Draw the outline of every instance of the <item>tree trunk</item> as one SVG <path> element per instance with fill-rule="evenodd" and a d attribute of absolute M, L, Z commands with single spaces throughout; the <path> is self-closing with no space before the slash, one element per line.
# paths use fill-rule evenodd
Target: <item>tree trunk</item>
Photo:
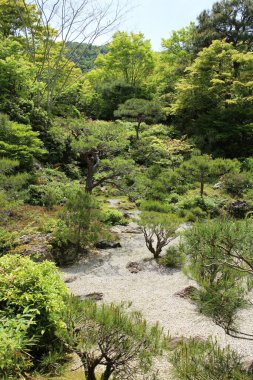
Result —
<path fill-rule="evenodd" d="M 95 368 L 97 367 L 92 366 L 88 366 L 90 367 L 85 368 L 85 376 L 86 380 L 96 380 L 95 372 Z"/>
<path fill-rule="evenodd" d="M 204 191 L 204 183 L 205 182 L 201 181 L 201 185 L 200 192 L 201 197 L 203 197 Z"/>
<path fill-rule="evenodd" d="M 109 380 L 112 373 L 113 372 L 112 367 L 111 365 L 107 365 L 105 370 L 101 377 L 101 380 Z"/>
<path fill-rule="evenodd" d="M 139 136 L 139 131 L 141 122 L 137 122 L 139 123 L 135 126 L 136 135 L 136 139 L 139 140 L 140 139 Z"/>

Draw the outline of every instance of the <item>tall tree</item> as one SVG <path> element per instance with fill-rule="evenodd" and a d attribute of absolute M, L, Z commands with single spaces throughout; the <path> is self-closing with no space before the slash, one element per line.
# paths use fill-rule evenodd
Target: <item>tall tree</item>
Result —
<path fill-rule="evenodd" d="M 242 51 L 252 51 L 253 47 L 253 4 L 251 0 L 224 0 L 214 3 L 211 10 L 204 10 L 198 17 L 198 22 L 196 28 L 195 39 L 194 43 L 196 51 L 200 51 L 202 48 L 207 47 L 211 44 L 213 40 L 224 40 L 229 43 L 232 43 L 234 47 L 235 47 Z"/>
<path fill-rule="evenodd" d="M 115 80 L 115 79 L 123 81 L 128 84 L 138 87 L 146 81 L 147 77 L 152 71 L 154 67 L 154 59 L 151 47 L 150 41 L 145 39 L 143 34 L 139 33 L 138 34 L 132 33 L 129 34 L 125 32 L 116 32 L 111 43 L 108 46 L 109 52 L 105 55 L 99 55 L 95 62 L 97 69 L 93 74 L 94 79 L 101 80 L 101 77 L 107 80 Z"/>
<path fill-rule="evenodd" d="M 186 77 L 179 82 L 176 89 L 176 98 L 171 111 L 176 115 L 178 125 L 185 132 L 194 137 L 200 148 L 205 150 L 214 154 L 224 154 L 231 157 L 242 156 L 246 156 L 251 155 L 253 130 L 252 125 L 253 120 L 252 105 L 252 96 L 253 84 L 252 80 L 253 58 L 253 53 L 239 53 L 232 45 L 222 41 L 214 41 L 210 47 L 205 49 L 200 53 L 195 61 L 189 68 Z"/>

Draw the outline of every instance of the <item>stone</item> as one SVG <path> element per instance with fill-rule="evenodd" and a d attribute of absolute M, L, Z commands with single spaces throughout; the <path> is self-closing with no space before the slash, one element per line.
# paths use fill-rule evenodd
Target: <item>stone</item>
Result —
<path fill-rule="evenodd" d="M 142 270 L 142 269 L 141 265 L 137 262 L 129 262 L 126 267 L 129 271 L 131 273 L 136 274 Z"/>
<path fill-rule="evenodd" d="M 218 189 L 222 188 L 222 182 L 217 182 L 219 183 L 216 183 L 213 187 L 214 190 L 218 190 Z"/>
<path fill-rule="evenodd" d="M 92 293 L 90 293 L 80 297 L 82 299 L 86 299 L 94 301 L 98 301 L 102 300 L 104 295 L 102 294 L 104 293 L 94 292 Z"/>
<path fill-rule="evenodd" d="M 247 212 L 251 210 L 250 209 L 249 204 L 245 201 L 239 200 L 230 204 L 228 208 L 228 212 L 233 216 L 236 218 L 243 218 L 245 217 Z"/>
<path fill-rule="evenodd" d="M 243 371 L 245 371 L 247 373 L 253 374 L 253 357 L 252 357 L 245 359 L 242 363 L 242 367 Z"/>
<path fill-rule="evenodd" d="M 64 280 L 65 283 L 70 283 L 74 282 L 77 278 L 77 276 L 67 276 L 69 277 L 65 277 Z"/>
<path fill-rule="evenodd" d="M 118 241 L 114 242 L 106 241 L 100 241 L 95 244 L 95 246 L 96 248 L 101 249 L 111 249 L 120 248 L 121 246 L 120 242 Z"/>
<path fill-rule="evenodd" d="M 197 288 L 193 286 L 189 286 L 175 293 L 175 296 L 177 296 L 181 298 L 186 298 L 184 299 L 192 298 L 192 297 L 197 290 Z"/>

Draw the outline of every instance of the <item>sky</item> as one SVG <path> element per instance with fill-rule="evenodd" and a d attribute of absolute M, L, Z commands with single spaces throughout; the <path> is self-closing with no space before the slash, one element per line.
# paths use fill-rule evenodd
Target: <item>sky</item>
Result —
<path fill-rule="evenodd" d="M 157 51 L 161 49 L 161 38 L 169 38 L 171 31 L 179 29 L 188 25 L 191 21 L 195 21 L 200 12 L 205 9 L 210 9 L 215 0 L 131 0 L 132 8 L 126 16 L 126 20 L 120 24 L 119 29 L 129 32 L 136 32 L 134 33 L 142 32 L 146 38 L 151 40 L 153 49 Z"/>

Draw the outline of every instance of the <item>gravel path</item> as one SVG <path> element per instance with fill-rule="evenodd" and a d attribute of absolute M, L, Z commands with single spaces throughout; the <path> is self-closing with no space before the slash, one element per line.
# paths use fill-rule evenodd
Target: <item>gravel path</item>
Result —
<path fill-rule="evenodd" d="M 168 331 L 172 337 L 177 336 L 196 336 L 216 338 L 221 346 L 229 345 L 243 356 L 248 357 L 253 357 L 253 342 L 232 338 L 226 335 L 223 330 L 217 326 L 209 319 L 199 314 L 196 309 L 195 305 L 188 300 L 175 296 L 175 293 L 190 285 L 196 285 L 179 270 L 169 270 L 161 268 L 152 260 L 147 260 L 152 257 L 145 245 L 144 239 L 134 222 L 126 227 L 116 227 L 115 229 L 119 234 L 122 247 L 114 249 L 102 250 L 90 259 L 86 259 L 77 264 L 62 270 L 64 278 L 72 292 L 76 295 L 83 295 L 94 292 L 103 292 L 105 302 L 113 302 L 130 301 L 134 310 L 140 310 L 150 323 L 159 322 L 166 332 Z M 240 313 L 239 319 L 242 331 L 253 331 L 252 306 Z M 139 273 L 133 274 L 126 268 L 127 264 L 132 261 L 140 263 L 142 269 Z M 164 366 L 159 378 L 168 380 L 173 379 Z M 171 244 L 177 243 L 176 239 Z"/>

